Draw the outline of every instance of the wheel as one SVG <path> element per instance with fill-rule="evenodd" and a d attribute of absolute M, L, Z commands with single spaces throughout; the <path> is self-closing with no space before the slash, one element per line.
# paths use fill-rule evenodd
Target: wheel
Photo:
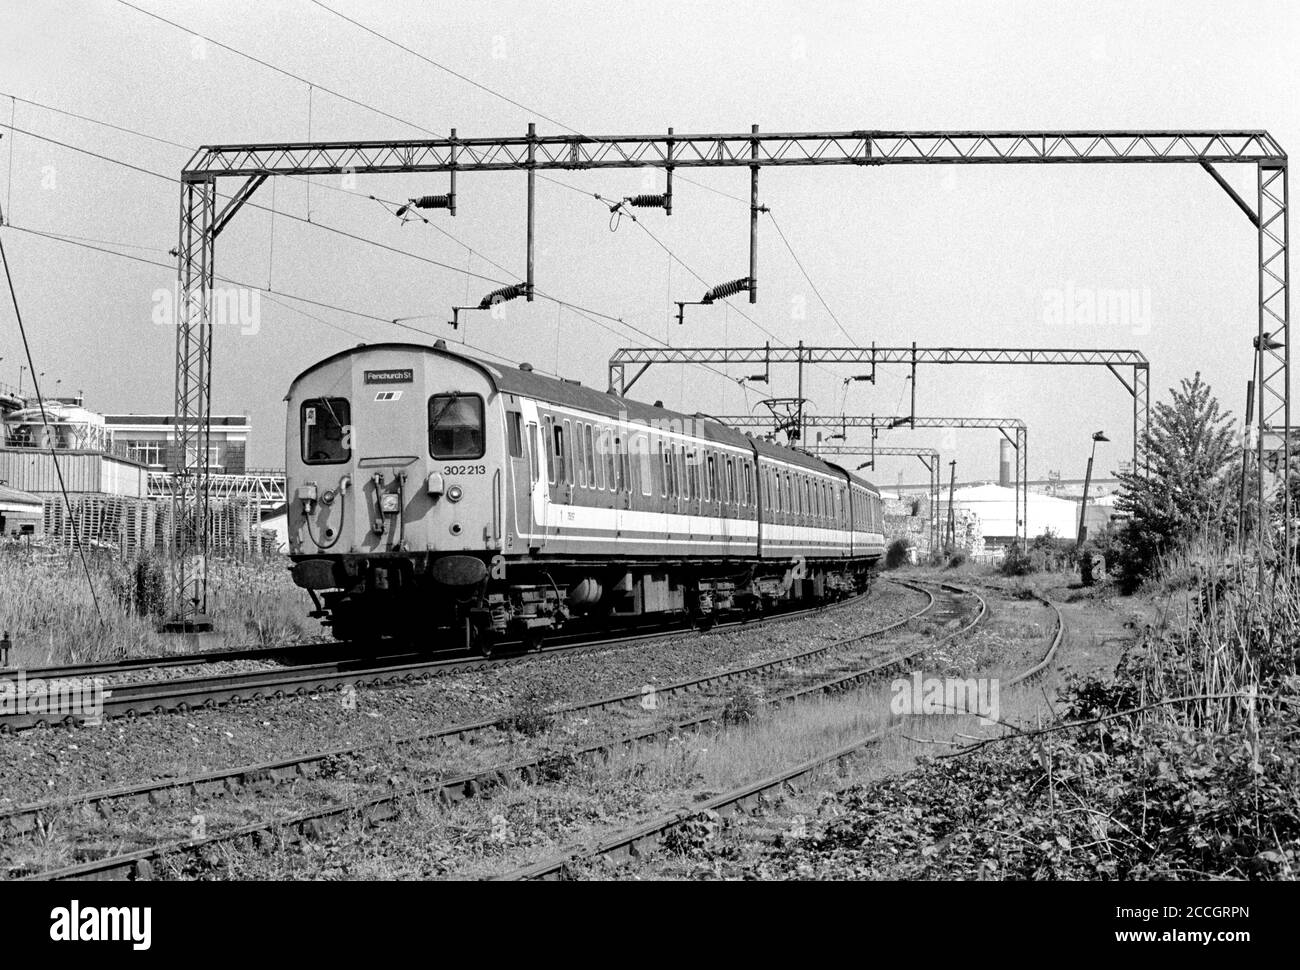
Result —
<path fill-rule="evenodd" d="M 490 630 L 480 630 L 475 632 L 474 639 L 474 648 L 479 655 L 486 659 L 490 659 L 499 654 L 500 650 L 495 633 Z"/>
<path fill-rule="evenodd" d="M 527 631 L 523 638 L 524 652 L 540 652 L 543 648 L 545 640 L 545 635 L 543 631 L 539 629 L 536 629 Z"/>

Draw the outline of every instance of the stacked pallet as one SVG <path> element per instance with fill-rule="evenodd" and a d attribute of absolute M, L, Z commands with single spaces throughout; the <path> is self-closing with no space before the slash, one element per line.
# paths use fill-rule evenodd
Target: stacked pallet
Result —
<path fill-rule="evenodd" d="M 78 540 L 90 547 L 113 549 L 126 556 L 154 548 L 156 527 L 156 504 L 147 500 L 115 495 L 96 494 L 75 496 L 66 506 L 61 497 L 46 497 L 43 502 L 44 533 L 47 539 L 70 546 Z"/>
<path fill-rule="evenodd" d="M 129 557 L 138 553 L 171 548 L 173 537 L 171 502 L 97 494 L 74 496 L 66 506 L 61 497 L 46 497 L 43 504 L 44 533 L 48 540 L 71 546 L 80 540 L 85 546 L 110 549 Z M 264 552 L 260 505 L 245 498 L 211 502 L 209 508 L 209 555 L 238 559 L 261 558 Z"/>

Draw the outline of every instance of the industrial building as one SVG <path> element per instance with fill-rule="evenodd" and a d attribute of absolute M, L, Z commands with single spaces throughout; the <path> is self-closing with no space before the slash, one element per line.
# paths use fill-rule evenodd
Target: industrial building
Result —
<path fill-rule="evenodd" d="M 43 499 L 39 496 L 0 484 L 0 538 L 28 535 L 40 535 L 43 530 Z"/>
<path fill-rule="evenodd" d="M 176 471 L 182 464 L 176 447 L 175 416 L 170 414 L 104 414 L 104 423 L 127 456 L 153 470 Z M 243 475 L 247 469 L 246 454 L 251 427 L 247 416 L 212 416 L 207 429 L 209 450 L 208 463 L 211 474 Z"/>

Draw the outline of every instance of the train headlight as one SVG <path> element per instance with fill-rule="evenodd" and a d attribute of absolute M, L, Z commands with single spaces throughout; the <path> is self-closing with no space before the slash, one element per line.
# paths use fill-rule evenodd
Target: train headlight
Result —
<path fill-rule="evenodd" d="M 463 489 L 458 485 L 452 485 L 447 489 L 446 496 L 449 502 L 458 502 L 463 496 Z"/>

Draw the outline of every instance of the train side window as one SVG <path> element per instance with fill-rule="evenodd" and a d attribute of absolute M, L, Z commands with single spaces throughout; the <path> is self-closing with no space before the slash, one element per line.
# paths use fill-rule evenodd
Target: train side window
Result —
<path fill-rule="evenodd" d="M 625 439 L 620 445 L 619 449 L 620 469 L 620 490 L 630 495 L 632 490 L 631 471 L 629 453 L 630 441 Z"/>
<path fill-rule="evenodd" d="M 562 464 L 563 444 L 562 429 L 551 416 L 545 416 L 545 422 L 547 429 L 545 437 L 547 450 L 548 472 L 548 482 L 553 485 L 557 483 L 558 470 Z"/>
<path fill-rule="evenodd" d="M 539 466 L 538 443 L 538 428 L 536 423 L 529 422 L 528 427 L 528 447 L 531 477 L 531 481 L 535 483 L 539 480 L 540 472 Z"/>
<path fill-rule="evenodd" d="M 651 497 L 653 490 L 653 461 L 648 438 L 644 435 L 637 435 L 634 439 L 640 478 L 640 490 L 643 497 Z"/>
<path fill-rule="evenodd" d="M 300 415 L 300 429 L 302 445 L 302 459 L 307 464 L 330 464 L 347 462 L 351 459 L 350 425 L 350 403 L 345 397 L 311 399 L 303 402 Z"/>
<path fill-rule="evenodd" d="M 661 485 L 660 489 L 662 498 L 667 498 L 669 493 L 669 486 L 670 470 L 668 458 L 662 441 L 658 441 L 657 446 L 660 468 L 662 476 Z"/>
<path fill-rule="evenodd" d="M 508 447 L 510 456 L 516 458 L 523 458 L 522 421 L 522 415 L 518 412 L 508 412 L 507 430 L 508 434 Z"/>
<path fill-rule="evenodd" d="M 728 459 L 726 464 L 727 472 L 727 502 L 734 504 L 739 504 L 739 499 L 736 488 L 735 465 L 733 459 Z"/>
<path fill-rule="evenodd" d="M 715 494 L 717 490 L 715 486 L 716 466 L 714 454 L 708 453 L 706 460 L 706 470 L 704 486 L 704 497 L 706 501 L 710 501 L 715 500 Z"/>
<path fill-rule="evenodd" d="M 603 467 L 604 486 L 611 491 L 615 491 L 615 457 L 613 449 L 614 432 L 611 427 L 606 426 L 601 429 L 600 433 L 601 453 L 599 462 Z"/>
<path fill-rule="evenodd" d="M 583 423 L 576 420 L 573 425 L 573 435 L 571 449 L 573 453 L 573 483 L 580 487 L 585 487 L 586 482 L 584 468 L 584 454 Z"/>
<path fill-rule="evenodd" d="M 475 459 L 485 455 L 485 426 L 483 398 L 476 394 L 451 393 L 431 395 L 428 404 L 428 431 L 430 456 L 436 459 Z"/>
<path fill-rule="evenodd" d="M 565 482 L 570 485 L 574 484 L 574 467 L 573 444 L 571 433 L 571 422 L 564 418 L 563 423 L 565 449 L 563 457 L 564 463 Z"/>
<path fill-rule="evenodd" d="M 593 444 L 593 430 L 591 424 L 586 424 L 584 428 L 587 478 L 591 488 L 596 488 L 596 483 L 595 456 Z"/>

